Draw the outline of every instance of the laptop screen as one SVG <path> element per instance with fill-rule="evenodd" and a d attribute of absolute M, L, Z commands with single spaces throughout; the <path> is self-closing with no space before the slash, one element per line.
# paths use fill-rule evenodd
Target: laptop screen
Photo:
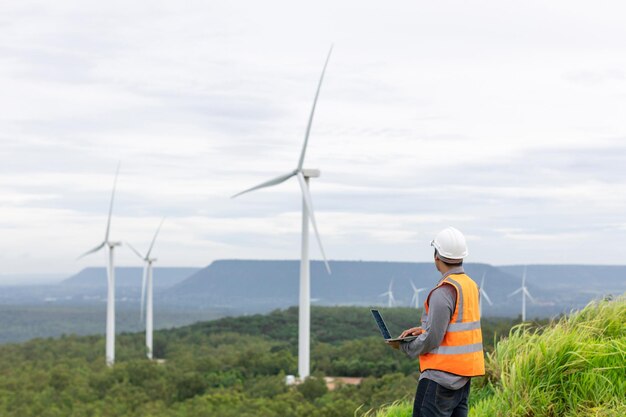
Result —
<path fill-rule="evenodd" d="M 385 340 L 389 339 L 393 339 L 392 338 L 387 328 L 381 315 L 378 310 L 372 309 L 371 312 L 377 324 L 382 335 Z"/>

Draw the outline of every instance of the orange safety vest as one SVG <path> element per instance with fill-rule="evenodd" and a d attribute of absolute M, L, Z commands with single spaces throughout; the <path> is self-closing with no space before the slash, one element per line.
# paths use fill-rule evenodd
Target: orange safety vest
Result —
<path fill-rule="evenodd" d="M 456 306 L 441 344 L 437 348 L 419 356 L 420 372 L 430 369 L 444 371 L 457 375 L 471 377 L 485 374 L 479 307 L 479 289 L 475 282 L 468 276 L 464 274 L 451 274 L 440 282 L 429 294 L 424 304 L 424 313 L 422 317 L 423 326 L 425 330 L 428 320 L 430 294 L 442 285 L 452 285 L 456 290 Z"/>

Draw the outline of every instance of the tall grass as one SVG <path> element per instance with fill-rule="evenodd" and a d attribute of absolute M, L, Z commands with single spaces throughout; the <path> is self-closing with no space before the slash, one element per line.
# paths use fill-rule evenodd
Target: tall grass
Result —
<path fill-rule="evenodd" d="M 412 412 L 412 404 L 405 402 L 401 401 L 397 401 L 387 406 L 381 411 L 376 412 L 376 410 L 369 410 L 362 414 L 359 412 L 362 410 L 358 410 L 355 413 L 355 417 L 377 417 L 381 416 L 388 417 L 403 417 L 410 416 Z"/>
<path fill-rule="evenodd" d="M 569 417 L 609 417 L 626 416 L 626 296 L 615 300 L 594 302 L 583 309 L 559 320 L 544 328 L 535 329 L 523 324 L 515 327 L 487 358 L 487 382 L 476 390 L 474 386 L 471 394 L 474 398 L 469 416 L 552 417 L 560 416 Z M 410 404 L 401 405 L 395 404 L 392 416 L 408 416 L 412 413 Z M 378 417 L 391 416 L 382 411 Z"/>

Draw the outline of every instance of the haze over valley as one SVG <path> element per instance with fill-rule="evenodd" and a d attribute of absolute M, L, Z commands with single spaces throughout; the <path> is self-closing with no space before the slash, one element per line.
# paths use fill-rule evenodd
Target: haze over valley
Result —
<path fill-rule="evenodd" d="M 158 267 L 154 268 L 155 312 L 155 327 L 168 328 L 221 317 L 265 312 L 297 306 L 299 261 L 239 260 L 218 260 L 204 268 Z M 36 279 L 47 281 L 46 285 L 22 281 L 21 286 L 0 286 L 0 311 L 7 323 L 0 331 L 0 341 L 5 343 L 64 334 L 100 334 L 104 328 L 106 292 L 106 272 L 104 267 L 89 267 L 74 275 L 53 283 L 40 274 Z M 351 305 L 388 307 L 388 299 L 380 295 L 387 290 L 391 281 L 396 307 L 408 307 L 412 305 L 413 292 L 411 281 L 418 287 L 431 288 L 437 281 L 437 273 L 431 263 L 352 261 L 330 261 L 333 275 L 328 275 L 321 261 L 311 261 L 312 304 L 319 306 Z M 528 317 L 533 318 L 546 318 L 580 308 L 592 300 L 621 294 L 626 291 L 626 266 L 536 265 L 527 265 L 527 287 L 537 303 L 528 302 Z M 484 287 L 494 305 L 485 304 L 483 314 L 488 317 L 519 317 L 521 305 L 521 296 L 506 297 L 520 286 L 524 266 L 496 266 L 468 263 L 466 271 L 479 282 L 484 274 Z M 141 331 L 144 325 L 139 321 L 142 271 L 141 267 L 116 267 L 116 295 L 118 332 Z M 427 293 L 422 293 L 421 304 Z"/>

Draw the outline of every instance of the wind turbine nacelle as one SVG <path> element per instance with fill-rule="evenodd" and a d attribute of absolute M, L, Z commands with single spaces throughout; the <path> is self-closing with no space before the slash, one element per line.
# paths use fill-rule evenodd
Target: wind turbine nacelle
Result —
<path fill-rule="evenodd" d="M 316 178 L 320 177 L 321 173 L 320 170 L 316 169 L 302 169 L 302 173 L 304 177 L 309 178 Z"/>
<path fill-rule="evenodd" d="M 107 242 L 108 246 L 112 248 L 116 246 L 121 246 L 122 244 L 122 242 Z"/>

